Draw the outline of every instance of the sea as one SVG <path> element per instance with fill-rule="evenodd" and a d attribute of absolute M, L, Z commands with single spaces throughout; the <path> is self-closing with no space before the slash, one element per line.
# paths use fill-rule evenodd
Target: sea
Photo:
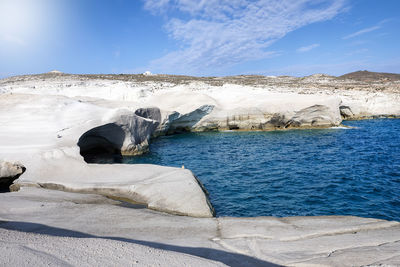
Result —
<path fill-rule="evenodd" d="M 209 193 L 209 197 L 217 216 L 251 217 L 260 216 L 279 216 L 350 215 L 400 221 L 400 119 L 374 119 L 376 120 L 343 121 L 344 127 L 321 129 L 256 132 L 231 131 L 225 132 L 187 133 L 159 137 L 153 140 L 150 146 L 150 152 L 141 156 L 125 157 L 123 161 L 130 164 L 153 164 L 190 169 L 202 183 Z"/>

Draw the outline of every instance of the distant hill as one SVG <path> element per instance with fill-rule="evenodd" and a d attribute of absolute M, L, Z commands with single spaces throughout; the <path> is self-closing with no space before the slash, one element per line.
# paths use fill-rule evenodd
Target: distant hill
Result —
<path fill-rule="evenodd" d="M 400 80 L 400 74 L 388 73 L 371 72 L 367 71 L 358 71 L 350 73 L 337 77 L 340 79 L 350 79 L 354 80 L 367 82 L 374 81 L 382 80 L 391 81 L 395 81 Z"/>

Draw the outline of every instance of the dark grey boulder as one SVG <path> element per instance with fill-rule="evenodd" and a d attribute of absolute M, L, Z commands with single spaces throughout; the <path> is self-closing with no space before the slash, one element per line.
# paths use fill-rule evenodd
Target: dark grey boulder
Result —
<path fill-rule="evenodd" d="M 161 121 L 161 112 L 159 108 L 155 107 L 150 107 L 146 108 L 140 108 L 135 111 L 135 114 L 139 116 L 144 118 L 151 119 L 160 123 Z"/>

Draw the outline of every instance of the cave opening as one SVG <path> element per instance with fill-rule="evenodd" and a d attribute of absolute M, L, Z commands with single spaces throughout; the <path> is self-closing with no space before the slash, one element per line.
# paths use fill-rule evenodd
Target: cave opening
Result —
<path fill-rule="evenodd" d="M 11 192 L 10 187 L 16 179 L 18 179 L 26 170 L 27 169 L 23 166 L 21 166 L 21 173 L 18 174 L 13 176 L 5 177 L 1 177 L 0 182 L 0 193 L 2 193 Z"/>
<path fill-rule="evenodd" d="M 81 155 L 87 163 L 122 163 L 123 158 L 121 153 L 121 149 L 123 145 L 125 138 L 125 133 L 121 127 L 112 123 L 110 123 L 105 125 L 94 128 L 86 132 L 79 138 L 78 145 L 80 148 L 80 153 Z"/>

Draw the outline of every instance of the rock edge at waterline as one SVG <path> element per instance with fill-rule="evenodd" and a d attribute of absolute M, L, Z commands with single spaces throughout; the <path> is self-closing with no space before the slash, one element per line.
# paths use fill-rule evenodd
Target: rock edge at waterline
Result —
<path fill-rule="evenodd" d="M 400 115 L 399 95 L 397 81 L 385 81 L 386 90 L 377 90 L 375 84 L 369 88 L 362 82 L 339 79 L 324 75 L 315 75 L 302 78 L 282 77 L 246 76 L 215 78 L 203 78 L 161 75 L 72 75 L 54 72 L 45 74 L 7 78 L 0 81 L 0 158 L 12 162 L 21 161 L 28 170 L 15 183 L 15 187 L 30 185 L 80 192 L 96 192 L 114 197 L 118 196 L 146 204 L 151 208 L 177 214 L 196 216 L 212 216 L 209 201 L 193 175 L 187 171 L 162 167 L 85 164 L 91 160 L 91 156 L 103 153 L 117 156 L 142 154 L 148 151 L 150 139 L 155 136 L 185 131 L 234 130 L 268 130 L 298 128 L 321 128 L 341 125 L 342 118 L 356 118 L 361 116 L 389 114 Z M 349 84 L 360 86 L 361 90 L 347 89 Z M 194 211 L 191 207 L 197 207 L 198 211 Z M 146 176 L 146 181 L 139 179 Z"/>

